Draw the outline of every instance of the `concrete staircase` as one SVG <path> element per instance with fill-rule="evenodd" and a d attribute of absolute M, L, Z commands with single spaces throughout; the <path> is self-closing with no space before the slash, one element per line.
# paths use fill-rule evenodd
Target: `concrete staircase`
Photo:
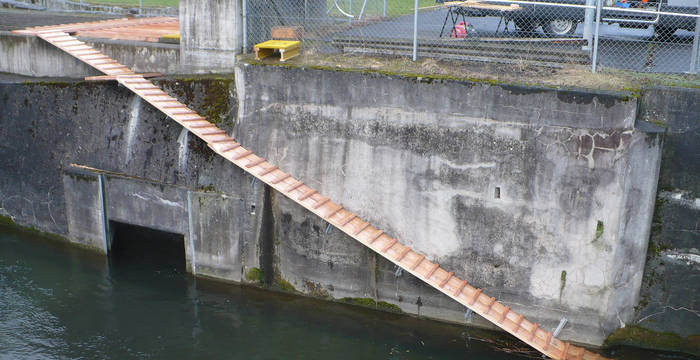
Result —
<path fill-rule="evenodd" d="M 21 32 L 34 34 L 88 64 L 107 75 L 101 78 L 117 81 L 207 143 L 212 150 L 345 233 L 433 287 L 549 357 L 555 359 L 605 359 L 600 355 L 555 338 L 552 332 L 540 328 L 538 324 L 530 321 L 486 294 L 479 288 L 456 276 L 436 263 L 432 262 L 419 252 L 403 244 L 397 239 L 372 225 L 341 205 L 328 198 L 260 156 L 245 148 L 221 129 L 162 90 L 142 75 L 136 74 L 128 68 L 69 35 L 70 30 L 80 28 L 80 23 L 63 26 L 23 30 Z"/>

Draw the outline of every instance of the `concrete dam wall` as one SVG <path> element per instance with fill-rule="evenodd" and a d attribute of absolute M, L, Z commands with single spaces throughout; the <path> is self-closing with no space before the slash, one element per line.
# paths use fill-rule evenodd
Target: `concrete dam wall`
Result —
<path fill-rule="evenodd" d="M 633 321 L 639 299 L 661 155 L 662 136 L 637 125 L 639 99 L 627 95 L 501 86 L 355 73 L 240 65 L 231 79 L 160 80 L 168 91 L 235 135 L 240 142 L 427 255 L 551 330 L 563 316 L 570 320 L 561 338 L 597 345 L 623 322 Z M 262 283 L 323 298 L 366 298 L 392 304 L 406 312 L 448 321 L 465 322 L 464 309 L 337 231 L 214 154 L 202 142 L 114 83 L 40 83 L 0 84 L 0 139 L 0 212 L 18 224 L 59 235 L 90 248 L 108 252 L 111 220 L 184 234 L 187 263 L 192 273 L 237 282 Z M 470 323 L 485 325 L 474 317 Z"/>

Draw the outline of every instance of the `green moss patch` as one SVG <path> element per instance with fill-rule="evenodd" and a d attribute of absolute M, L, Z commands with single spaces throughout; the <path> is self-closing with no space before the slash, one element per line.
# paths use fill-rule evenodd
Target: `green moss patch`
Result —
<path fill-rule="evenodd" d="M 651 349 L 689 353 L 695 355 L 700 355 L 700 336 L 690 336 L 686 338 L 674 333 L 666 332 L 657 332 L 638 325 L 633 325 L 619 329 L 607 338 L 604 345 L 608 347 L 619 345 L 623 345 Z"/>
<path fill-rule="evenodd" d="M 276 275 L 274 279 L 273 286 L 282 291 L 294 293 L 298 293 L 297 289 L 290 283 L 282 278 L 278 275 Z"/>
<path fill-rule="evenodd" d="M 560 290 L 559 299 L 561 300 L 565 286 L 566 286 L 566 280 L 567 274 L 566 270 L 562 270 L 561 272 L 560 279 Z"/>
<path fill-rule="evenodd" d="M 9 226 L 18 226 L 11 217 L 5 216 L 0 215 L 0 225 Z"/>
<path fill-rule="evenodd" d="M 593 242 L 597 241 L 603 234 L 604 232 L 604 224 L 601 220 L 597 221 L 595 236 L 594 237 Z"/>
<path fill-rule="evenodd" d="M 261 283 L 263 282 L 263 273 L 259 268 L 253 267 L 248 270 L 245 275 L 245 279 L 250 282 L 254 282 Z"/>
<path fill-rule="evenodd" d="M 216 189 L 214 185 L 213 184 L 209 184 L 207 185 L 201 186 L 197 188 L 198 191 L 207 192 L 216 192 Z"/>
<path fill-rule="evenodd" d="M 27 227 L 16 223 L 11 217 L 0 215 L 0 227 L 5 227 L 14 231 L 30 234 L 39 238 L 60 243 L 67 244 L 74 247 L 79 248 L 93 252 L 100 252 L 99 250 L 87 245 L 71 241 L 63 236 L 56 234 L 42 231 L 32 226 Z"/>
<path fill-rule="evenodd" d="M 331 297 L 329 293 L 321 284 L 312 282 L 313 281 L 305 281 L 304 286 L 308 295 L 319 298 L 328 299 L 332 298 Z"/>
<path fill-rule="evenodd" d="M 620 92 L 619 101 L 628 101 L 640 97 L 643 87 L 672 86 L 692 88 L 700 88 L 700 76 L 692 74 L 658 74 L 609 69 L 591 74 L 589 66 L 566 66 L 560 69 L 528 65 L 487 63 L 445 59 L 422 58 L 414 63 L 409 57 L 372 55 L 342 54 L 321 54 L 310 51 L 284 63 L 273 57 L 255 61 L 254 55 L 241 55 L 240 61 L 254 65 L 265 65 L 306 68 L 323 70 L 377 73 L 390 76 L 398 76 L 414 78 L 422 82 L 446 80 L 466 81 L 501 86 L 536 87 L 554 89 L 584 89 Z"/>
<path fill-rule="evenodd" d="M 362 306 L 371 308 L 380 309 L 391 312 L 399 313 L 403 312 L 399 306 L 383 301 L 376 302 L 374 299 L 368 298 L 355 298 L 348 297 L 341 299 L 341 303 L 342 302 L 354 305 Z"/>
<path fill-rule="evenodd" d="M 175 79 L 177 83 L 168 82 L 167 84 L 175 95 L 182 101 L 209 121 L 219 126 L 229 114 L 229 103 L 231 95 L 229 90 L 234 78 L 214 77 L 198 77 L 196 78 L 181 78 Z"/>

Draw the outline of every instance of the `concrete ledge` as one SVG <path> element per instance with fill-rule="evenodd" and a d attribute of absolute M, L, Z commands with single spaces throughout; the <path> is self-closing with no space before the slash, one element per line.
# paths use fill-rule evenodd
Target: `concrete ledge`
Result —
<path fill-rule="evenodd" d="M 33 36 L 12 34 L 3 30 L 0 34 L 0 72 L 39 77 L 80 77 L 100 75 L 100 73 L 77 59 L 59 50 L 53 46 Z"/>
<path fill-rule="evenodd" d="M 134 71 L 139 73 L 154 72 L 159 72 L 165 74 L 175 74 L 182 73 L 180 65 L 180 46 L 176 44 L 169 44 L 148 42 L 117 40 L 86 38 L 79 38 L 91 46 L 129 67 Z"/>
<path fill-rule="evenodd" d="M 57 77 L 82 78 L 88 76 L 102 75 L 98 71 L 40 39 L 30 35 L 20 35 L 2 31 L 0 35 L 0 72 L 39 77 Z M 166 74 L 180 73 L 180 54 L 179 45 L 145 42 L 101 39 L 81 38 L 86 43 L 137 72 L 160 72 Z"/>

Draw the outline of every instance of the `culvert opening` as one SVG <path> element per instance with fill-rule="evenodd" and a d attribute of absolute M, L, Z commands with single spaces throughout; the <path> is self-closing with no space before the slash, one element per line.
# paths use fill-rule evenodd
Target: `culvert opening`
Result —
<path fill-rule="evenodd" d="M 184 240 L 183 235 L 140 226 L 110 221 L 110 231 L 112 235 L 111 247 L 109 256 L 112 269 L 127 269 L 131 271 L 140 271 L 160 273 L 183 274 L 186 270 Z"/>

